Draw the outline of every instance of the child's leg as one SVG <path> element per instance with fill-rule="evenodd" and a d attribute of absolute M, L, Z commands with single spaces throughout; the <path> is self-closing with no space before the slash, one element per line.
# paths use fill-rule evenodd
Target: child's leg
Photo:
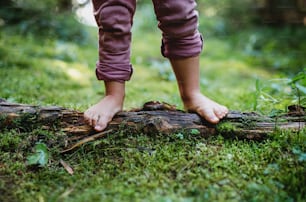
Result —
<path fill-rule="evenodd" d="M 99 102 L 88 109 L 84 114 L 85 120 L 98 131 L 101 131 L 106 128 L 108 122 L 110 122 L 115 114 L 120 111 L 122 110 L 124 100 L 125 92 L 125 83 L 113 81 L 106 81 L 105 84 L 105 97 Z"/>
<path fill-rule="evenodd" d="M 168 0 L 153 0 L 155 12 L 158 20 L 159 20 L 159 27 L 162 31 L 163 35 L 162 46 L 162 53 L 165 57 L 169 58 L 176 76 L 182 100 L 187 110 L 196 112 L 208 121 L 212 123 L 216 123 L 228 113 L 227 107 L 220 105 L 201 94 L 199 84 L 199 55 L 202 49 L 202 39 L 200 34 L 198 31 L 198 12 L 195 10 L 196 4 L 195 0 L 182 0 L 178 1 Z"/>
<path fill-rule="evenodd" d="M 84 114 L 85 120 L 98 131 L 101 131 L 106 128 L 107 124 L 113 117 L 116 113 L 122 110 L 125 92 L 125 81 L 130 79 L 132 72 L 132 67 L 130 63 L 130 53 L 131 31 L 132 23 L 136 5 L 136 0 L 93 0 L 95 18 L 99 28 L 99 59 L 96 66 L 96 75 L 99 80 L 104 80 L 105 84 L 105 97 L 95 105 L 89 108 Z"/>
<path fill-rule="evenodd" d="M 99 30 L 99 59 L 96 65 L 96 75 L 99 80 L 110 81 L 116 81 L 123 82 L 129 80 L 131 76 L 132 72 L 132 67 L 130 63 L 130 51 L 131 35 L 131 31 L 133 20 L 133 16 L 135 11 L 136 5 L 136 0 L 93 0 L 94 10 L 94 14 Z"/>
<path fill-rule="evenodd" d="M 186 110 L 198 113 L 201 116 L 211 123 L 218 123 L 220 119 L 221 119 L 228 113 L 228 109 L 226 107 L 219 104 L 213 101 L 201 94 L 199 86 L 199 56 L 195 56 L 197 57 L 193 57 L 181 59 L 170 59 L 172 66 L 176 76 L 180 94 Z"/>

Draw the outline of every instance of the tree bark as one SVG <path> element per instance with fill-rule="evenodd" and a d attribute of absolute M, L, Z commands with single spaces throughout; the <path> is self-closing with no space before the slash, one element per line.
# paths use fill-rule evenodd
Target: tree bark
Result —
<path fill-rule="evenodd" d="M 304 108 L 300 106 L 290 106 L 288 113 L 279 115 L 274 117 L 263 116 L 252 112 L 247 113 L 235 111 L 230 111 L 228 115 L 217 125 L 210 124 L 204 120 L 198 115 L 194 113 L 187 113 L 176 109 L 167 104 L 156 102 L 158 107 L 146 107 L 146 105 L 140 109 L 132 111 L 126 111 L 118 113 L 109 124 L 106 130 L 117 131 L 122 130 L 128 132 L 134 132 L 148 134 L 168 134 L 182 132 L 192 134 L 198 134 L 204 137 L 208 137 L 214 135 L 224 135 L 222 136 L 241 139 L 260 140 L 264 139 L 271 133 L 279 129 L 283 130 L 300 131 L 305 127 L 305 123 L 306 117 Z M 41 127 L 48 130 L 61 130 L 68 134 L 72 138 L 82 137 L 92 135 L 96 133 L 90 126 L 85 123 L 82 112 L 77 111 L 55 106 L 38 106 L 14 103 L 10 103 L 0 99 L 0 130 L 9 129 L 17 129 L 25 131 L 29 131 L 34 128 Z"/>

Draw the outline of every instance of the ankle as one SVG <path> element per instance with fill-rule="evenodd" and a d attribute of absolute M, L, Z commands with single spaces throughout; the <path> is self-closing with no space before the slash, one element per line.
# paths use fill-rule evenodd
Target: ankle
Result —
<path fill-rule="evenodd" d="M 184 104 L 185 103 L 189 103 L 193 101 L 195 99 L 200 95 L 202 95 L 200 91 L 196 90 L 194 91 L 182 91 L 180 92 L 181 98 Z"/>
<path fill-rule="evenodd" d="M 123 108 L 124 102 L 124 96 L 115 94 L 107 94 L 109 95 L 105 95 L 105 96 L 101 101 L 101 102 L 106 103 L 108 103 L 108 106 L 111 106 L 112 109 L 113 107 L 115 111 L 121 110 Z"/>
<path fill-rule="evenodd" d="M 105 98 L 112 99 L 112 100 L 116 100 L 120 101 L 120 100 L 124 101 L 125 97 L 125 93 L 118 93 L 114 92 L 112 93 L 107 93 L 105 94 Z"/>
<path fill-rule="evenodd" d="M 112 99 L 121 100 L 123 101 L 125 97 L 125 83 L 113 81 L 106 81 L 105 84 L 105 97 L 108 97 Z"/>

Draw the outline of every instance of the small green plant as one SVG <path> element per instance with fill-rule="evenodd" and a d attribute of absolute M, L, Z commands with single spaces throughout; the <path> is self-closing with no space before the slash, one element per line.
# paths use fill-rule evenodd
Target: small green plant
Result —
<path fill-rule="evenodd" d="M 177 136 L 175 137 L 181 140 L 185 139 L 184 138 L 184 134 L 182 133 L 178 133 L 174 136 Z"/>
<path fill-rule="evenodd" d="M 190 134 L 195 135 L 201 134 L 199 133 L 201 132 L 197 129 L 191 129 Z"/>
<path fill-rule="evenodd" d="M 253 106 L 253 110 L 256 111 L 258 106 L 258 102 L 259 96 L 261 92 L 261 89 L 259 79 L 256 79 L 255 84 L 255 90 L 256 90 L 254 94 Z"/>
<path fill-rule="evenodd" d="M 266 81 L 262 80 L 256 79 L 255 84 L 255 91 L 253 94 L 253 110 L 262 112 L 271 116 L 272 117 L 276 117 L 280 114 L 284 112 L 288 106 L 292 105 L 296 105 L 305 106 L 306 104 L 306 68 L 304 71 L 300 72 L 292 78 L 287 78 L 271 79 Z"/>
<path fill-rule="evenodd" d="M 35 148 L 35 152 L 27 157 L 27 165 L 37 165 L 41 167 L 42 167 L 46 166 L 49 160 L 49 156 L 50 156 L 47 146 L 43 143 L 36 143 Z"/>
<path fill-rule="evenodd" d="M 267 103 L 270 104 L 274 105 L 280 102 L 277 98 L 273 97 L 272 95 L 265 91 L 269 90 L 269 87 L 263 85 L 259 79 L 256 79 L 255 86 L 255 90 L 253 104 L 253 110 L 256 111 L 258 110 L 260 106 L 259 101 L 261 101 L 266 105 Z"/>
<path fill-rule="evenodd" d="M 299 162 L 305 162 L 306 160 L 306 152 L 301 151 L 301 149 L 297 148 L 293 148 L 292 151 L 293 155 L 294 153 L 298 159 Z"/>
<path fill-rule="evenodd" d="M 300 72 L 292 78 L 288 84 L 289 84 L 296 94 L 298 101 L 298 105 L 302 105 L 301 106 L 305 105 L 306 99 L 305 94 L 306 96 L 306 67 L 304 70 Z"/>

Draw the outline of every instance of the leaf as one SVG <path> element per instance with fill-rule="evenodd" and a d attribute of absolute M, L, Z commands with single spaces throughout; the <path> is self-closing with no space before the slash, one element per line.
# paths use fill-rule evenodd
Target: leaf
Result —
<path fill-rule="evenodd" d="M 260 84 L 260 80 L 257 78 L 255 82 L 256 93 L 257 92 L 258 94 L 261 90 Z"/>
<path fill-rule="evenodd" d="M 291 84 L 292 84 L 302 80 L 302 81 L 306 79 L 306 73 L 304 72 L 299 72 L 296 76 L 292 78 L 292 80 L 288 83 Z"/>
<path fill-rule="evenodd" d="M 306 94 L 306 87 L 298 84 L 296 84 L 296 88 L 301 92 L 304 94 Z"/>
<path fill-rule="evenodd" d="M 257 78 L 255 82 L 255 88 L 256 90 L 254 94 L 253 106 L 253 110 L 256 111 L 257 109 L 258 103 L 258 99 L 260 95 L 261 91 L 260 82 L 258 78 Z"/>
<path fill-rule="evenodd" d="M 191 129 L 190 133 L 193 135 L 197 135 L 201 133 L 200 132 L 198 129 Z"/>
<path fill-rule="evenodd" d="M 273 108 L 269 114 L 270 117 L 277 117 L 283 113 L 285 111 L 282 110 Z"/>
<path fill-rule="evenodd" d="M 38 165 L 42 167 L 46 165 L 48 163 L 49 157 L 49 152 L 47 146 L 43 143 L 36 143 L 35 148 L 35 153 L 27 157 L 27 165 Z"/>
<path fill-rule="evenodd" d="M 181 140 L 184 139 L 184 135 L 182 133 L 178 133 L 177 132 L 176 137 Z"/>
<path fill-rule="evenodd" d="M 73 175 L 74 172 L 71 166 L 64 161 L 65 160 L 60 159 L 60 163 L 65 169 L 69 174 Z"/>

